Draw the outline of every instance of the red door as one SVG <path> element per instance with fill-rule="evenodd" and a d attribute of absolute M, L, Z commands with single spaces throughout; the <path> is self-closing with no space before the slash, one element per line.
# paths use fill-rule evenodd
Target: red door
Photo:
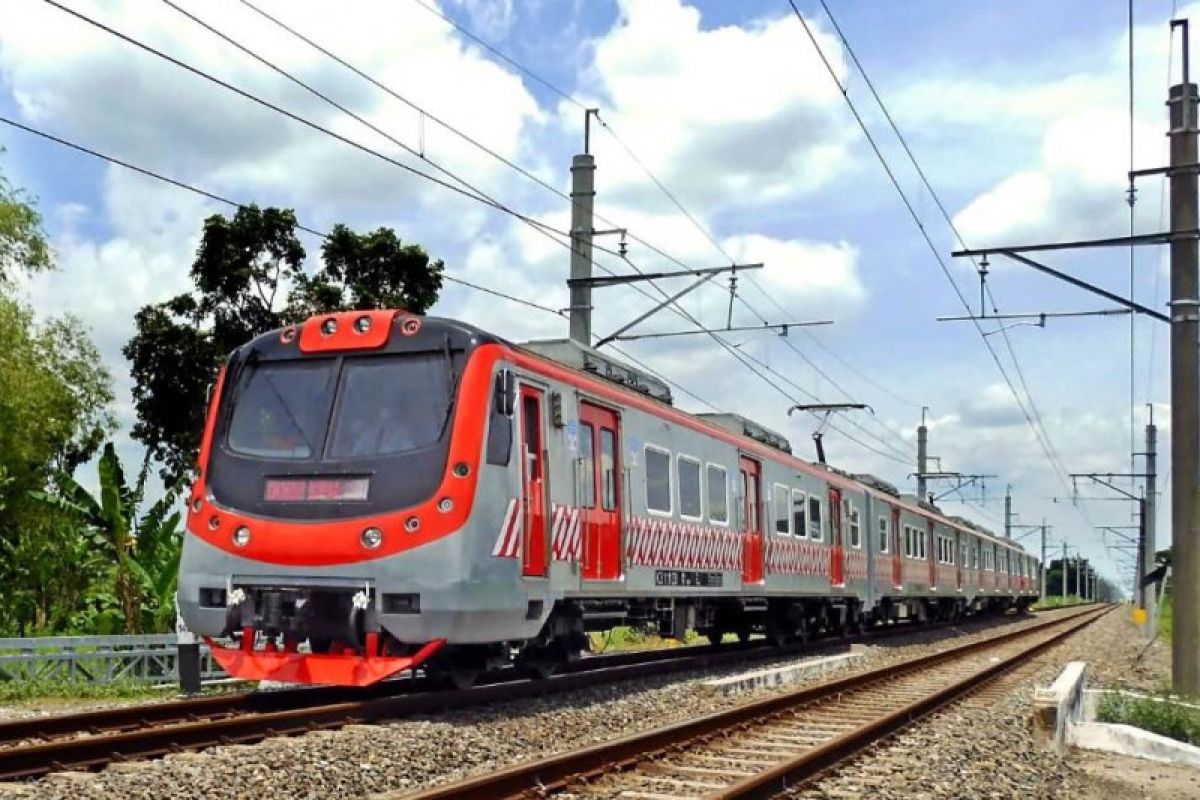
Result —
<path fill-rule="evenodd" d="M 522 555 L 524 575 L 545 577 L 547 569 L 548 556 L 545 467 L 546 455 L 543 438 L 542 394 L 540 390 L 522 385 L 520 392 L 521 407 L 522 501 Z"/>
<path fill-rule="evenodd" d="M 831 582 L 833 586 L 841 587 L 845 585 L 844 560 L 844 553 L 842 539 L 842 495 L 840 490 L 836 488 L 830 488 L 829 495 L 830 516 L 832 536 L 831 565 Z"/>
<path fill-rule="evenodd" d="M 742 481 L 744 509 L 743 546 L 743 560 L 742 577 L 743 583 L 761 583 L 763 579 L 763 540 L 761 473 L 761 466 L 758 461 L 742 456 L 739 461 Z"/>
<path fill-rule="evenodd" d="M 927 525 L 927 545 L 926 556 L 928 560 L 929 587 L 933 588 L 937 586 L 937 577 L 939 566 L 937 555 L 937 542 L 934 522 L 929 521 Z"/>
<path fill-rule="evenodd" d="M 893 559 L 892 564 L 893 576 L 893 585 L 897 588 L 903 587 L 903 564 L 900 537 L 900 519 L 901 513 L 900 509 L 893 509 L 891 515 L 892 531 L 891 529 Z"/>
<path fill-rule="evenodd" d="M 619 421 L 614 411 L 586 403 L 580 403 L 580 499 L 583 529 L 583 554 L 582 577 L 595 580 L 615 580 L 621 576 L 621 475 Z"/>
<path fill-rule="evenodd" d="M 963 580 L 963 572 L 965 557 L 963 542 L 965 541 L 961 532 L 956 532 L 954 540 L 955 551 L 954 556 L 956 567 L 956 581 L 958 590 L 962 591 L 964 587 Z"/>

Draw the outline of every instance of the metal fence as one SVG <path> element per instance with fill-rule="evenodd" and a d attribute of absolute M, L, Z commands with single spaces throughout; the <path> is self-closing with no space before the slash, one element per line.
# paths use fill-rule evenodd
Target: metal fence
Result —
<path fill-rule="evenodd" d="M 178 682 L 178 661 L 177 638 L 175 634 L 153 634 L 149 635 L 81 636 L 14 638 L 0 638 L 0 682 L 13 681 L 80 682 L 104 684 L 128 680 L 162 684 Z M 201 678 L 206 680 L 227 677 L 213 662 L 207 646 L 201 642 L 200 649 Z"/>

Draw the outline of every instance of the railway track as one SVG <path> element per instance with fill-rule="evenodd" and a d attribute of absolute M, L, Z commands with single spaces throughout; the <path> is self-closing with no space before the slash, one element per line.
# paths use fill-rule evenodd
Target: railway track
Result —
<path fill-rule="evenodd" d="M 32 779 L 56 771 L 97 769 L 115 761 L 152 758 L 182 750 L 195 750 L 222 744 L 251 743 L 273 736 L 295 735 L 317 730 L 568 691 L 603 683 L 803 653 L 814 655 L 843 648 L 852 642 L 910 634 L 927 628 L 902 625 L 878 629 L 859 636 L 813 642 L 781 649 L 758 643 L 687 647 L 656 651 L 633 651 L 588 657 L 570 666 L 567 672 L 541 682 L 522 679 L 512 669 L 489 677 L 489 684 L 458 691 L 432 691 L 428 682 L 418 679 L 390 681 L 365 690 L 327 687 L 222 695 L 0 723 L 0 780 Z"/>
<path fill-rule="evenodd" d="M 1112 610 L 1093 608 L 940 652 L 754 702 L 724 711 L 451 784 L 403 795 L 404 800 L 491 800 L 520 797 L 599 798 L 618 797 L 630 800 L 658 800 L 766 798 L 802 784 L 870 745 L 982 686 Z"/>

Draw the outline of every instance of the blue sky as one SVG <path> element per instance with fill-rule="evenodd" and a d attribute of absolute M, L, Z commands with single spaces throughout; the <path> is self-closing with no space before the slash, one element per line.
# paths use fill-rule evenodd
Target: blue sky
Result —
<path fill-rule="evenodd" d="M 1117 568 L 1090 525 L 1128 522 L 1120 505 L 1052 503 L 1068 491 L 1062 472 L 1129 468 L 1129 317 L 1059 321 L 1007 330 L 1020 376 L 1001 333 L 989 336 L 1019 391 L 1020 406 L 970 324 L 934 321 L 963 311 L 785 1 L 441 0 L 444 12 L 600 113 L 734 258 L 768 263 L 740 295 L 770 320 L 832 318 L 837 322 L 789 340 L 816 368 L 771 334 L 730 335 L 730 341 L 821 399 L 867 401 L 876 415 L 837 423 L 869 449 L 833 430 L 825 438 L 833 461 L 911 487 L 913 428 L 928 405 L 933 445 L 945 468 L 999 473 L 983 505 L 950 506 L 997 528 L 1004 484 L 1012 483 L 1023 523 L 1047 519 L 1111 575 Z M 832 9 L 958 226 L 971 244 L 1122 235 L 1127 224 L 1123 193 L 1127 157 L 1125 2 L 830 2 Z M 566 249 L 518 224 L 207 86 L 34 0 L 11 0 L 0 11 L 0 113 L 241 200 L 292 206 L 309 225 L 391 226 L 446 260 L 453 274 L 559 308 L 565 306 Z M 116 378 L 124 430 L 132 426 L 127 369 L 119 354 L 137 308 L 183 290 L 203 217 L 222 208 L 0 125 L 4 172 L 38 196 L 59 255 L 60 271 L 27 284 L 26 295 L 43 309 L 76 314 L 90 326 Z M 569 157 L 580 146 L 580 112 L 411 2 L 285 3 L 263 5 L 482 142 L 566 191 Z M 409 156 L 312 100 L 157 2 L 73 0 L 67 4 L 407 162 Z M 706 340 L 627 344 L 627 350 L 718 406 L 741 411 L 784 432 L 807 455 L 815 422 L 785 415 L 794 387 L 769 388 Z M 716 265 L 726 260 L 601 130 L 594 134 L 599 212 L 690 265 Z M 181 4 L 333 94 L 409 145 L 420 141 L 417 117 L 230 1 L 199 3 Z M 949 261 L 954 240 L 854 72 L 818 3 L 800 3 L 965 295 L 975 304 L 979 286 L 969 263 Z M 1137 3 L 1137 166 L 1154 166 L 1164 158 L 1169 2 Z M 427 122 L 428 156 L 528 214 L 565 228 L 567 204 Z M 1020 267 L 994 263 L 990 286 L 1002 311 L 1080 310 L 1110 306 Z M 472 320 L 514 339 L 565 335 L 565 323 L 451 286 L 435 311 Z M 1146 402 L 1166 422 L 1165 332 L 1136 322 L 1135 418 L 1139 438 Z M 1058 254 L 1045 260 L 1127 294 L 1128 253 Z M 649 302 L 626 289 L 609 289 L 597 297 L 597 332 L 617 327 Z M 1161 309 L 1166 288 L 1159 252 L 1139 252 L 1134 294 Z M 727 296 L 720 284 L 687 300 L 687 308 L 710 325 L 722 322 Z M 1150 181 L 1139 194 L 1138 230 L 1158 228 L 1160 185 Z M 1058 465 L 1052 468 L 1024 415 L 1039 414 Z M 629 255 L 642 268 L 671 265 L 636 241 Z M 677 329 L 682 321 L 661 315 L 647 329 Z M 597 261 L 619 271 L 629 267 L 603 254 Z M 122 452 L 137 456 L 122 432 Z"/>

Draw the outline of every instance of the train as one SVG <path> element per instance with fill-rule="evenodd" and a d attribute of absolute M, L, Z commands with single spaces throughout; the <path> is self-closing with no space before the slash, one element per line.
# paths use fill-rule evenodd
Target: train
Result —
<path fill-rule="evenodd" d="M 1020 545 L 880 480 L 797 457 L 785 437 L 737 413 L 692 414 L 675 407 L 669 386 L 652 375 L 569 339 L 514 343 L 462 321 L 387 309 L 326 313 L 257 337 L 231 353 L 213 386 L 188 507 L 177 598 L 182 626 L 207 640 L 214 658 L 232 677 L 362 687 L 416 668 L 461 686 L 504 664 L 546 676 L 587 652 L 590 634 L 628 625 L 682 638 L 691 630 L 715 643 L 761 635 L 780 645 L 902 620 L 934 621 L 1028 606 L 1039 596 L 1039 564 Z"/>

